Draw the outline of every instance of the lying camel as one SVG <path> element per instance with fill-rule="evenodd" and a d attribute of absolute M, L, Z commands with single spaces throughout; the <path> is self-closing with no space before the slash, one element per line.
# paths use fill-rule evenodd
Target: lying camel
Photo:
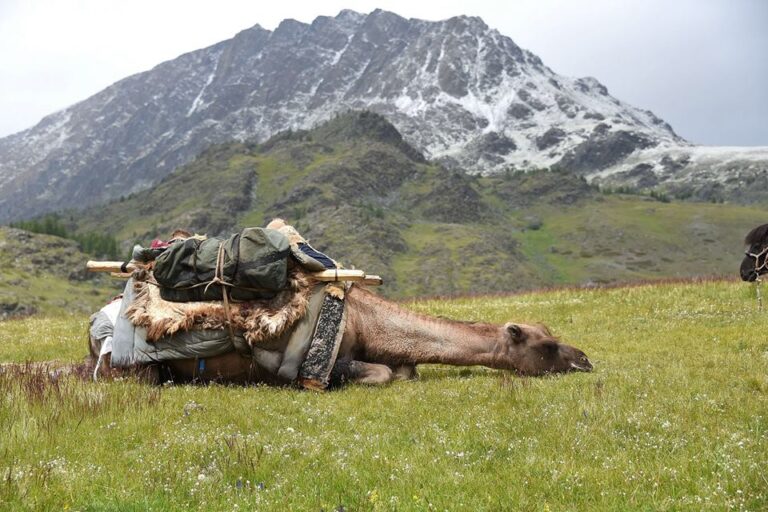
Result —
<path fill-rule="evenodd" d="M 560 342 L 545 326 L 514 323 L 499 325 L 484 323 L 470 323 L 430 317 L 408 311 L 360 286 L 354 285 L 346 292 L 347 309 L 346 324 L 335 368 L 336 380 L 367 384 L 386 384 L 397 378 L 415 378 L 417 364 L 432 363 L 465 366 L 480 365 L 496 369 L 509 370 L 521 375 L 538 375 L 576 371 L 592 371 L 592 364 L 581 350 Z M 206 359 L 205 376 L 198 375 L 196 361 L 192 359 L 165 362 L 166 378 L 181 381 L 198 379 L 234 383 L 277 383 L 275 377 L 255 363 L 253 359 L 234 352 Z M 95 358 L 100 352 L 98 341 L 92 340 L 89 346 L 91 357 Z M 268 341 L 259 346 L 266 350 L 278 351 L 284 348 Z"/>

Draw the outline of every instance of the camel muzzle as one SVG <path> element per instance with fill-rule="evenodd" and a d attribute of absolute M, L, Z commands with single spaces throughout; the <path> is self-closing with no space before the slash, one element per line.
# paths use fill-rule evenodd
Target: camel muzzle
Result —
<path fill-rule="evenodd" d="M 577 362 L 571 362 L 571 369 L 574 371 L 590 372 L 593 370 L 593 366 L 589 360 L 584 356 Z"/>
<path fill-rule="evenodd" d="M 743 270 L 740 272 L 742 280 L 748 282 L 753 282 L 757 279 L 758 275 L 758 273 L 754 270 L 750 269 L 746 271 Z"/>

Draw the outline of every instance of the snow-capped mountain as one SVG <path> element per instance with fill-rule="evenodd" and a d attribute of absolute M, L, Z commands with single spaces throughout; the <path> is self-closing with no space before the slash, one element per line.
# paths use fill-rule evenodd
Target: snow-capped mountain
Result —
<path fill-rule="evenodd" d="M 680 199 L 689 198 L 713 202 L 764 203 L 768 200 L 768 148 L 763 147 L 660 146 L 638 150 L 616 164 L 589 175 L 591 181 L 605 187 L 614 188 L 621 187 L 638 190 L 660 190 Z"/>
<path fill-rule="evenodd" d="M 0 140 L 0 222 L 73 206 L 83 206 L 123 196 L 150 186 L 213 143 L 236 139 L 262 140 L 284 129 L 307 128 L 348 109 L 367 109 L 383 114 L 400 130 L 406 140 L 432 158 L 470 172 L 493 172 L 513 166 L 520 169 L 557 165 L 591 176 L 608 169 L 621 173 L 627 156 L 690 146 L 657 116 L 614 99 L 595 78 L 564 78 L 546 67 L 537 56 L 523 49 L 478 18 L 461 16 L 438 22 L 408 19 L 378 9 L 367 15 L 345 10 L 335 17 L 318 17 L 310 25 L 286 19 L 272 32 L 257 25 L 211 47 L 194 51 L 122 80 L 86 100 L 47 117 L 36 126 Z"/>

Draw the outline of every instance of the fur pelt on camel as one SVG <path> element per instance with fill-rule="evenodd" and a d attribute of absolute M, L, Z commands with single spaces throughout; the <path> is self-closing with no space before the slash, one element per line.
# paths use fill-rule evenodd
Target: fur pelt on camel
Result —
<path fill-rule="evenodd" d="M 165 301 L 161 298 L 158 286 L 145 280 L 136 279 L 134 283 L 136 298 L 126 310 L 125 315 L 133 324 L 147 329 L 147 341 L 153 342 L 177 332 L 195 329 L 228 329 L 227 313 L 224 304 L 219 301 L 191 302 L 186 303 Z M 243 332 L 245 338 L 251 345 L 280 336 L 305 315 L 312 290 L 312 281 L 298 269 L 294 269 L 289 272 L 287 289 L 278 293 L 273 299 L 229 304 L 229 315 L 232 321 L 232 329 Z"/>

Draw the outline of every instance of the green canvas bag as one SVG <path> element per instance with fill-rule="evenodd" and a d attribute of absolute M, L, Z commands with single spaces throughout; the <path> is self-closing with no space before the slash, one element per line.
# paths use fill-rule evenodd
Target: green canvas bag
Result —
<path fill-rule="evenodd" d="M 228 238 L 189 239 L 176 241 L 155 259 L 154 278 L 160 286 L 161 297 L 165 300 L 180 302 L 212 300 L 223 300 L 222 290 L 226 287 L 232 300 L 237 301 L 268 299 L 273 297 L 287 286 L 287 268 L 290 251 L 288 238 L 277 230 L 261 228 L 248 228 Z"/>

